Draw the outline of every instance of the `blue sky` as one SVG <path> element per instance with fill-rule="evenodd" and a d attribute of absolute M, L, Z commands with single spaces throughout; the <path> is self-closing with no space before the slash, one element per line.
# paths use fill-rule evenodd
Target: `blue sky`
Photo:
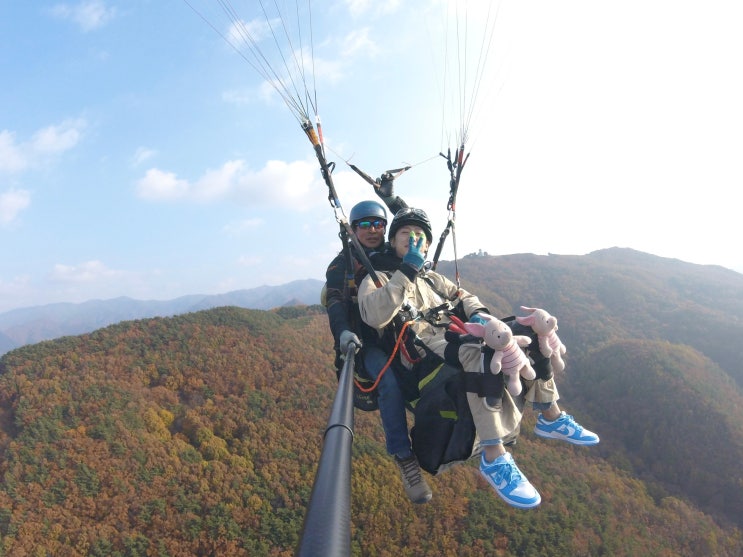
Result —
<path fill-rule="evenodd" d="M 449 101 L 461 93 L 474 114 L 468 125 L 467 160 L 457 202 L 458 256 L 480 250 L 493 254 L 532 253 L 582 254 L 616 245 L 695 263 L 721 265 L 743 273 L 743 250 L 738 249 L 743 142 L 743 4 L 734 0 L 701 2 L 654 0 L 613 2 L 535 0 L 501 1 L 478 94 L 472 95 L 479 43 L 487 34 L 485 9 L 492 3 L 469 1 L 455 13 L 434 0 L 328 0 L 312 3 L 312 41 L 316 92 L 329 160 L 335 162 L 334 181 L 344 211 L 371 195 L 371 188 L 348 169 L 349 161 L 376 177 L 391 167 L 414 165 L 396 181 L 397 193 L 429 212 L 437 238 L 447 218 L 448 172 L 439 152 L 455 146 L 462 119 Z M 0 311 L 43 304 L 129 296 L 141 299 L 167 299 L 187 294 L 212 294 L 305 278 L 323 278 L 326 265 L 339 248 L 338 229 L 314 153 L 293 114 L 258 73 L 182 0 L 88 0 L 64 2 L 0 2 L 0 151 Z M 258 2 L 231 1 L 275 69 L 283 48 L 261 32 Z M 287 10 L 290 34 L 301 28 L 307 46 L 309 18 L 303 16 L 308 3 L 279 1 Z M 189 0 L 219 32 L 229 37 L 229 25 L 215 13 L 216 0 Z M 453 57 L 466 25 L 468 51 Z M 450 236 L 441 259 L 454 258 Z"/>

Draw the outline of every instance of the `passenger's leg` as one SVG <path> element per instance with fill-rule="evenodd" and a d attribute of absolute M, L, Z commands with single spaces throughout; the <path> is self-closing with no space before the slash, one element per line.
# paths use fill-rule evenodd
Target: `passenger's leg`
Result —
<path fill-rule="evenodd" d="M 410 437 L 408 431 L 405 401 L 392 368 L 385 371 L 378 385 L 378 404 L 386 441 L 387 452 L 392 455 L 399 469 L 404 489 L 410 500 L 415 503 L 427 503 L 432 497 L 432 492 L 421 472 L 416 456 L 412 452 Z M 364 365 L 370 377 L 375 380 L 383 369 L 388 359 L 387 354 L 377 347 L 370 347 L 364 349 Z"/>

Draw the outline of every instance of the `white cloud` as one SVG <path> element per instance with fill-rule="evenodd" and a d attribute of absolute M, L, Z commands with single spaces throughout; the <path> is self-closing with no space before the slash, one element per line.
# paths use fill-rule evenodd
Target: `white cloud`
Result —
<path fill-rule="evenodd" d="M 151 201 L 172 201 L 213 202 L 231 200 L 253 207 L 277 204 L 301 210 L 316 205 L 327 197 L 325 187 L 321 180 L 316 161 L 308 160 L 288 162 L 270 159 L 263 168 L 257 171 L 250 168 L 244 160 L 232 160 L 225 163 L 217 170 L 209 170 L 200 178 L 194 182 L 178 178 L 175 173 L 160 170 L 155 168 L 148 170 L 145 176 L 136 183 L 137 194 L 140 198 Z"/>
<path fill-rule="evenodd" d="M 134 166 L 138 166 L 154 157 L 157 153 L 157 151 L 142 146 L 137 149 L 134 154 L 132 158 L 132 163 Z"/>
<path fill-rule="evenodd" d="M 86 123 L 82 120 L 69 120 L 57 125 L 48 126 L 36 132 L 32 138 L 30 143 L 30 147 L 33 152 L 40 154 L 52 154 L 66 151 L 74 147 L 79 141 Z"/>
<path fill-rule="evenodd" d="M 369 28 L 365 27 L 351 30 L 343 36 L 327 42 L 325 52 L 330 54 L 323 57 L 317 50 L 313 55 L 309 52 L 304 53 L 304 60 L 313 60 L 312 70 L 319 81 L 339 83 L 359 64 L 359 60 L 365 58 L 372 58 L 380 52 L 380 48 L 371 38 Z"/>
<path fill-rule="evenodd" d="M 241 160 L 227 161 L 222 167 L 216 170 L 208 170 L 203 177 L 198 180 L 191 189 L 191 194 L 194 199 L 201 201 L 210 201 L 224 198 L 241 187 L 240 184 L 251 177 L 250 171 L 244 171 L 245 166 L 245 162 Z"/>
<path fill-rule="evenodd" d="M 23 151 L 15 141 L 15 133 L 3 129 L 0 133 L 0 171 L 11 173 L 19 172 L 25 169 L 28 163 L 27 158 L 24 156 Z"/>
<path fill-rule="evenodd" d="M 56 281 L 72 283 L 90 283 L 109 279 L 121 275 L 121 272 L 107 268 L 101 261 L 93 260 L 77 265 L 72 265 L 56 264 L 53 269 L 50 278 Z"/>
<path fill-rule="evenodd" d="M 8 130 L 0 130 L 0 172 L 13 173 L 20 173 L 31 167 L 42 163 L 49 157 L 69 150 L 75 147 L 79 142 L 87 125 L 86 121 L 82 119 L 66 120 L 59 124 L 51 125 L 39 130 L 27 141 L 16 142 L 16 134 Z"/>
<path fill-rule="evenodd" d="M 350 58 L 328 59 L 315 55 L 313 66 L 315 75 L 318 80 L 336 84 L 340 82 L 346 75 L 346 71 L 348 67 L 347 60 Z"/>
<path fill-rule="evenodd" d="M 358 53 L 373 55 L 377 53 L 379 49 L 375 43 L 370 39 L 369 32 L 369 27 L 353 30 L 343 37 L 341 51 L 345 58 L 349 58 Z"/>
<path fill-rule="evenodd" d="M 180 199 L 186 196 L 188 192 L 189 186 L 188 182 L 184 180 L 179 180 L 175 174 L 171 172 L 165 172 L 154 168 L 148 170 L 145 176 L 137 182 L 136 187 L 138 196 L 144 199 L 152 201 L 164 201 Z"/>
<path fill-rule="evenodd" d="M 77 25 L 85 32 L 91 31 L 102 27 L 112 20 L 116 14 L 116 9 L 112 7 L 108 7 L 102 0 L 90 0 L 80 2 L 76 4 L 58 4 L 52 8 L 51 12 L 54 16 L 64 20 L 71 21 Z"/>
<path fill-rule="evenodd" d="M 314 186 L 318 185 L 319 180 L 317 163 L 313 161 L 295 161 L 289 163 L 277 160 L 269 160 L 263 169 L 254 174 L 244 176 L 240 186 L 240 196 L 248 200 L 255 193 L 261 199 L 267 202 L 286 203 L 295 203 L 299 206 L 306 204 L 315 204 L 314 194 L 318 191 Z"/>
<path fill-rule="evenodd" d="M 30 193 L 25 190 L 10 190 L 0 194 L 0 225 L 4 226 L 10 224 L 17 218 L 18 214 L 30 205 Z"/>
<path fill-rule="evenodd" d="M 249 22 L 239 19 L 231 24 L 230 28 L 227 32 L 226 37 L 231 44 L 238 46 L 243 42 L 258 43 L 264 39 L 272 37 L 272 29 L 275 29 L 279 35 L 282 24 L 280 19 L 274 18 L 266 19 L 262 17 L 254 19 Z"/>

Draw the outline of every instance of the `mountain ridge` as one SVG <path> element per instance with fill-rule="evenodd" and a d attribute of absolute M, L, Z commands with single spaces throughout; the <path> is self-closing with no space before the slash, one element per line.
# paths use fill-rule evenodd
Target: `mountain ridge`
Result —
<path fill-rule="evenodd" d="M 310 305 L 318 303 L 323 282 L 315 279 L 303 279 L 275 286 L 262 286 L 250 289 L 242 289 L 214 295 L 187 295 L 168 300 L 139 300 L 124 296 L 103 300 L 90 300 L 78 303 L 64 302 L 11 310 L 0 314 L 0 356 L 13 348 L 64 336 L 82 334 L 122 321 L 152 317 L 166 317 L 223 306 L 234 306 L 249 309 L 270 309 L 287 305 Z"/>
<path fill-rule="evenodd" d="M 152 317 L 164 317 L 226 305 L 232 305 L 249 309 L 269 309 L 286 305 L 311 305 L 317 303 L 323 281 L 309 278 L 274 286 L 265 285 L 249 289 L 241 289 L 213 295 L 191 294 L 168 300 L 140 300 L 125 296 L 102 300 L 90 300 L 78 303 L 64 302 L 15 309 L 0 313 L 0 355 L 20 346 L 63 336 L 81 334 L 125 320 Z M 627 265 L 636 267 L 640 262 L 648 268 L 660 268 L 669 264 L 678 265 L 686 272 L 691 271 L 694 277 L 701 269 L 706 273 L 713 273 L 726 283 L 741 274 L 718 265 L 698 265 L 675 259 L 656 256 L 628 248 L 615 247 L 595 251 L 583 256 L 549 254 L 545 256 L 526 253 L 495 256 L 496 260 L 506 262 L 516 260 L 531 262 L 537 261 L 544 265 L 556 260 L 568 262 L 604 262 L 609 265 Z M 454 262 L 442 261 L 439 270 L 449 270 L 449 277 L 454 275 Z M 469 261 L 482 259 L 483 255 L 471 254 L 459 260 L 466 267 Z"/>

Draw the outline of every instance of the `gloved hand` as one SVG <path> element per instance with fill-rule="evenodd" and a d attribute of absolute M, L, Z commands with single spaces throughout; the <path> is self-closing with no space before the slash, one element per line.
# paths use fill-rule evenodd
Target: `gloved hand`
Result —
<path fill-rule="evenodd" d="M 349 330 L 344 330 L 341 334 L 339 340 L 339 347 L 342 354 L 346 354 L 350 345 L 355 344 L 357 353 L 362 345 L 361 341 L 356 334 Z"/>
<path fill-rule="evenodd" d="M 421 252 L 421 248 L 424 244 L 426 240 L 425 234 L 421 234 L 417 241 L 415 233 L 411 231 L 409 238 L 409 247 L 408 251 L 403 258 L 403 262 L 409 265 L 419 271 L 425 262 L 425 254 Z"/>
<path fill-rule="evenodd" d="M 469 322 L 484 325 L 488 323 L 488 320 L 480 313 L 476 313 L 469 317 Z"/>
<path fill-rule="evenodd" d="M 375 191 L 379 197 L 384 198 L 392 197 L 394 194 L 394 177 L 388 172 L 384 172 L 381 177 L 375 180 Z"/>

